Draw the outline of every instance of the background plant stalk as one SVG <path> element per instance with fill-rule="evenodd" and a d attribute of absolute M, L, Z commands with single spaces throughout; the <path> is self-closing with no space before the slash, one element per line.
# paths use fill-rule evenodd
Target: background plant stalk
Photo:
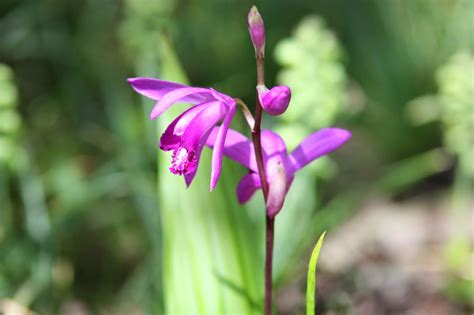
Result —
<path fill-rule="evenodd" d="M 272 266 L 273 254 L 274 232 L 274 219 L 269 217 L 265 209 L 266 223 L 266 242 L 265 265 L 265 315 L 271 315 L 272 299 Z M 252 131 L 252 138 L 255 150 L 255 154 L 264 198 L 266 204 L 269 190 L 265 172 L 262 149 L 261 142 L 261 130 L 262 108 L 257 92 L 255 115 L 255 122 Z M 257 85 L 264 85 L 264 57 L 262 53 L 256 53 Z"/>

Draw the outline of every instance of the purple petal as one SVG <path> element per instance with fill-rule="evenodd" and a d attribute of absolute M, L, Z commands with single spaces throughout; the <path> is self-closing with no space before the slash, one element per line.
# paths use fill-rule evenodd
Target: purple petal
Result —
<path fill-rule="evenodd" d="M 261 188 L 261 184 L 259 176 L 257 173 L 252 172 L 242 177 L 237 187 L 237 196 L 239 203 L 243 204 L 249 200 L 255 192 L 257 189 Z"/>
<path fill-rule="evenodd" d="M 222 164 L 222 160 L 224 148 L 224 145 L 229 127 L 235 113 L 236 107 L 235 105 L 230 106 L 222 124 L 219 128 L 215 143 L 214 149 L 212 155 L 212 164 L 211 175 L 210 190 L 212 191 L 215 187 L 219 178 L 221 172 Z"/>
<path fill-rule="evenodd" d="M 269 184 L 269 189 L 267 201 L 266 205 L 267 209 L 267 213 L 269 217 L 274 218 L 282 208 L 290 183 L 287 176 L 285 168 L 281 160 L 273 159 L 267 165 L 268 180 Z"/>
<path fill-rule="evenodd" d="M 164 95 L 174 90 L 184 88 L 188 86 L 182 84 L 151 78 L 143 78 L 139 77 L 137 78 L 131 78 L 127 79 L 128 82 L 132 87 L 135 91 L 147 97 L 158 101 L 162 99 Z"/>
<path fill-rule="evenodd" d="M 164 95 L 162 99 L 158 101 L 152 110 L 150 115 L 150 119 L 154 119 L 160 115 L 175 103 L 179 101 L 193 103 L 193 104 L 200 103 L 213 100 L 214 98 L 210 90 L 206 88 L 184 87 L 185 88 L 176 89 Z"/>
<path fill-rule="evenodd" d="M 291 153 L 289 157 L 292 167 L 292 171 L 295 172 L 314 160 L 335 150 L 338 148 L 351 138 L 351 133 L 347 130 L 335 128 L 326 128 L 318 131 L 305 138 L 299 146 Z"/>
<path fill-rule="evenodd" d="M 196 174 L 196 172 L 192 172 L 194 173 L 186 174 L 183 175 L 185 180 L 186 186 L 188 189 L 191 184 Z"/>
<path fill-rule="evenodd" d="M 235 104 L 235 100 L 231 97 L 225 94 L 219 92 L 211 88 L 210 89 L 211 93 L 213 97 L 217 100 L 221 101 L 226 104 L 230 106 Z"/>
<path fill-rule="evenodd" d="M 204 109 L 201 110 L 188 124 L 180 139 L 179 146 L 175 147 L 173 153 L 172 165 L 170 169 L 172 173 L 184 175 L 187 186 L 190 185 L 197 171 L 202 150 L 206 140 L 216 123 L 224 116 L 226 107 L 220 102 L 216 101 L 203 104 Z M 179 155 L 184 152 L 184 156 Z"/>
<path fill-rule="evenodd" d="M 286 145 L 283 139 L 276 133 L 269 130 L 263 130 L 261 134 L 261 140 L 262 148 L 265 154 L 268 158 L 273 156 L 277 154 L 282 154 L 287 155 L 287 150 Z"/>
<path fill-rule="evenodd" d="M 256 164 L 254 151 L 252 142 L 247 138 L 243 135 L 233 129 L 229 129 L 226 137 L 223 151 L 224 155 L 251 170 L 258 173 L 257 165 Z M 212 148 L 215 146 L 217 136 L 218 132 L 218 128 L 216 127 L 209 136 L 207 140 L 206 145 Z"/>
<path fill-rule="evenodd" d="M 291 164 L 288 157 L 286 145 L 283 139 L 276 133 L 269 130 L 263 130 L 261 138 L 262 148 L 264 152 L 265 168 L 267 176 L 271 176 L 271 171 L 268 164 L 272 164 L 275 162 L 282 163 L 284 167 L 288 174 L 292 173 L 291 172 Z"/>
<path fill-rule="evenodd" d="M 198 169 L 198 167 L 196 167 L 194 171 L 190 173 L 184 174 L 183 175 L 185 180 L 186 186 L 188 189 L 191 184 L 193 180 L 194 179 Z M 196 156 L 197 158 L 196 165 L 199 165 L 199 163 L 203 147 L 204 146 L 201 146 L 196 149 Z"/>
<path fill-rule="evenodd" d="M 175 149 L 179 144 L 181 138 L 186 128 L 192 119 L 209 104 L 204 102 L 203 104 L 197 105 L 190 108 L 177 117 L 167 128 L 160 138 L 160 148 L 165 151 Z"/>
<path fill-rule="evenodd" d="M 205 134 L 207 139 L 207 137 L 217 123 L 218 121 L 222 119 L 226 112 L 226 106 L 220 102 L 216 101 L 207 103 L 204 109 L 199 112 L 191 121 L 186 128 L 182 136 L 181 141 L 181 146 L 190 150 L 194 150 L 200 145 L 202 141 L 206 141 Z"/>

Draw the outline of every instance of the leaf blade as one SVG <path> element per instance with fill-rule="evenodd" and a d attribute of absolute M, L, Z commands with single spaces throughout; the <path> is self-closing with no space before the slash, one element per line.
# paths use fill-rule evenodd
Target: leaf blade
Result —
<path fill-rule="evenodd" d="M 316 269 L 319 256 L 322 245 L 326 232 L 327 231 L 323 232 L 318 241 L 312 252 L 310 260 L 309 265 L 307 280 L 306 303 L 306 315 L 315 315 L 315 304 L 316 282 Z"/>

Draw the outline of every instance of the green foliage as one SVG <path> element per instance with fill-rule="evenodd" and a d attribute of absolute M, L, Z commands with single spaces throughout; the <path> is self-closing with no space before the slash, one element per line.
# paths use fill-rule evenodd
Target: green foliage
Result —
<path fill-rule="evenodd" d="M 17 135 L 21 127 L 21 121 L 16 108 L 18 101 L 18 91 L 16 86 L 13 81 L 13 71 L 6 65 L 0 63 L 0 144 L 0 169 L 3 164 L 9 164 L 14 156 L 17 146 Z"/>
<path fill-rule="evenodd" d="M 342 107 L 346 82 L 346 76 L 344 68 L 341 62 L 341 48 L 335 36 L 329 31 L 320 17 L 310 16 L 303 19 L 294 30 L 292 37 L 281 40 L 275 48 L 275 57 L 277 61 L 283 68 L 278 75 L 278 82 L 292 88 L 292 96 L 291 105 L 285 114 L 280 116 L 282 120 L 295 124 L 304 125 L 310 130 L 331 125 Z"/>
<path fill-rule="evenodd" d="M 309 264 L 308 271 L 307 279 L 306 300 L 306 315 L 314 315 L 316 306 L 315 300 L 316 290 L 316 269 L 319 256 L 324 239 L 326 232 L 323 232 L 315 246 L 312 252 Z"/>
<path fill-rule="evenodd" d="M 437 80 L 439 87 L 439 97 L 442 108 L 441 119 L 443 126 L 446 148 L 453 153 L 459 156 L 460 160 L 460 171 L 464 173 L 469 177 L 474 179 L 474 138 L 474 81 L 473 77 L 474 69 L 474 54 L 467 52 L 459 52 L 451 57 L 449 61 L 438 70 L 437 75 Z"/>
<path fill-rule="evenodd" d="M 474 157 L 474 139 L 472 135 L 474 131 L 474 81 L 471 76 L 474 71 L 474 58 L 471 52 L 465 51 L 458 51 L 444 64 L 436 71 L 436 79 L 438 87 L 437 94 L 426 95 L 417 98 L 408 103 L 407 112 L 409 118 L 416 125 L 421 125 L 438 121 L 441 122 L 445 150 L 458 157 L 456 186 L 458 190 L 466 190 L 470 188 L 461 186 L 471 186 L 470 182 L 474 177 L 474 169 L 472 161 Z M 425 176 L 430 175 L 446 168 L 433 167 L 431 171 L 425 172 Z M 416 158 L 421 160 L 423 155 L 429 155 L 425 153 Z M 425 167 L 431 164 L 427 163 Z M 461 192 L 465 194 L 470 192 Z"/>
<path fill-rule="evenodd" d="M 287 143 L 290 151 L 296 147 L 304 138 L 319 128 L 333 125 L 337 116 L 342 110 L 347 78 L 342 62 L 341 49 L 339 42 L 320 17 L 310 16 L 303 19 L 298 25 L 290 38 L 282 39 L 275 47 L 275 58 L 284 67 L 277 75 L 279 83 L 290 86 L 292 90 L 292 98 L 289 108 L 283 115 L 279 116 L 273 127 L 280 133 Z M 294 267 L 309 244 L 308 234 L 313 233 L 319 233 L 328 227 L 323 225 L 320 215 L 324 212 L 325 205 L 317 193 L 319 182 L 315 177 L 328 179 L 336 173 L 337 168 L 335 163 L 328 158 L 322 158 L 303 170 L 299 171 L 285 202 L 284 208 L 278 216 L 276 221 L 275 262 L 275 279 L 279 282 L 289 279 L 295 271 Z M 333 218 L 341 218 L 346 210 L 342 207 L 329 214 Z M 316 214 L 313 209 L 319 209 Z M 300 227 L 295 231 L 294 226 Z M 257 200 L 252 205 L 256 206 Z"/>
<path fill-rule="evenodd" d="M 446 171 L 451 165 L 450 160 L 445 152 L 440 149 L 434 149 L 400 161 L 395 164 L 390 166 L 386 171 L 386 173 L 376 185 L 383 193 L 395 195 L 408 190 L 412 186 L 417 183 L 426 178 L 442 171 Z"/>
<path fill-rule="evenodd" d="M 167 152 L 159 152 L 160 167 L 158 171 L 159 185 L 159 197 L 162 220 L 163 242 L 163 264 L 165 312 L 172 314 L 227 314 L 232 312 L 246 314 L 258 313 L 262 306 L 259 300 L 263 287 L 263 277 L 255 277 L 254 268 L 263 263 L 258 252 L 259 244 L 253 241 L 258 238 L 258 231 L 249 218 L 238 205 L 236 199 L 227 197 L 234 194 L 236 167 L 226 160 L 218 187 L 213 192 L 209 192 L 210 156 L 209 150 L 205 150 L 201 160 L 198 173 L 191 186 L 187 190 L 183 178 L 173 175 L 164 167 L 170 158 Z M 176 58 L 165 37 L 161 37 L 161 61 L 163 65 L 160 76 L 165 79 L 181 82 L 185 80 Z M 161 132 L 166 126 L 166 122 L 178 115 L 183 109 L 176 105 L 159 118 L 158 125 Z"/>
<path fill-rule="evenodd" d="M 17 146 L 10 172 L 0 170 L 0 263 L 1 299 L 11 297 L 41 313 L 52 314 L 66 303 L 69 296 L 85 301 L 89 309 L 117 306 L 121 313 L 129 313 L 137 304 L 148 313 L 160 313 L 159 284 L 149 276 L 160 273 L 156 270 L 159 244 L 155 189 L 156 182 L 151 174 L 155 168 L 146 149 L 153 146 L 145 144 L 144 118 L 140 109 L 132 105 L 131 92 L 126 89 L 125 63 L 116 52 L 117 44 L 114 40 L 117 16 L 116 4 L 109 2 L 80 1 L 71 6 L 64 3 L 51 3 L 26 1 L 12 6 L 7 18 L 2 17 L 0 24 L 2 42 L 0 54 L 12 64 L 20 93 L 19 102 L 23 122 L 18 133 Z M 10 99 L 12 89 L 5 87 L 2 67 L 1 112 L 5 110 L 5 100 Z M 125 290 L 132 288 L 134 293 L 125 299 L 119 299 L 121 287 Z M 3 130 L 14 122 L 11 115 L 0 123 Z M 8 4 L 2 2 L 0 10 Z"/>
<path fill-rule="evenodd" d="M 27 151 L 22 145 L 22 125 L 17 111 L 18 95 L 17 87 L 13 82 L 13 73 L 8 66 L 0 64 L 0 90 L 5 91 L 0 100 L 0 201 L 0 250 L 5 256 L 4 260 L 0 262 L 0 297 L 8 296 L 15 292 L 14 298 L 22 304 L 29 305 L 34 299 L 50 282 L 50 276 L 51 258 L 46 243 L 50 233 L 50 225 L 43 188 L 33 162 L 29 156 Z M 15 174 L 19 184 L 19 190 L 24 208 L 23 216 L 25 235 L 21 238 L 14 238 L 16 217 L 13 211 L 13 206 L 8 191 L 8 179 Z M 20 286 L 13 285 L 21 282 Z"/>
<path fill-rule="evenodd" d="M 2 90 L 2 93 L 0 97 L 0 108 L 5 108 L 16 107 L 18 100 L 18 94 L 17 87 L 13 83 L 13 74 L 12 70 L 8 66 L 4 64 L 0 64 L 0 82 Z"/>
<path fill-rule="evenodd" d="M 449 279 L 444 289 L 446 295 L 456 302 L 466 305 L 472 304 L 472 298 L 474 295 L 474 272 L 472 268 L 472 258 L 474 254 L 474 248 L 467 238 L 457 238 L 452 240 L 448 245 L 445 252 L 445 260 Z"/>
<path fill-rule="evenodd" d="M 438 87 L 437 94 L 419 97 L 410 103 L 408 109 L 409 115 L 415 123 L 421 124 L 434 121 L 440 121 L 443 133 L 445 150 L 458 157 L 456 168 L 454 184 L 452 188 L 452 213 L 456 218 L 469 217 L 470 213 L 474 174 L 473 159 L 474 161 L 474 81 L 473 77 L 474 69 L 474 58 L 471 51 L 461 50 L 452 55 L 446 63 L 439 67 L 436 73 L 436 79 Z M 448 243 L 446 251 L 446 262 L 449 276 L 449 280 L 446 285 L 445 292 L 448 297 L 466 305 L 472 303 L 473 285 L 473 276 L 471 271 L 472 245 L 466 232 L 456 230 Z M 434 150 L 411 158 L 411 162 L 401 162 L 404 168 L 397 168 L 397 177 L 405 181 L 415 174 L 431 175 L 447 167 L 437 168 L 434 163 L 446 160 L 442 164 L 449 165 L 446 158 L 441 159 L 440 150 Z M 403 174 L 402 169 L 407 170 L 413 168 L 409 174 Z M 438 157 L 437 159 L 430 158 L 431 162 L 425 158 L 429 156 L 435 157 L 435 152 Z M 415 171 L 414 164 L 419 164 Z"/>
<path fill-rule="evenodd" d="M 190 307 L 206 314 L 234 307 L 250 312 L 262 308 L 263 220 L 262 197 L 258 194 L 246 208 L 235 204 L 235 186 L 243 170 L 227 162 L 217 191 L 208 194 L 209 155 L 205 152 L 195 187 L 185 191 L 183 182 L 166 173 L 169 156 L 161 153 L 156 166 L 156 129 L 148 119 L 151 102 L 134 94 L 125 78 L 141 74 L 184 81 L 188 76 L 193 85 L 212 86 L 252 104 L 254 100 L 254 58 L 245 23 L 248 6 L 237 1 L 195 0 L 183 2 L 170 0 L 72 1 L 6 1 L 0 1 L 0 61 L 6 65 L 0 66 L 0 298 L 14 298 L 40 314 L 54 314 L 66 309 L 70 300 L 83 306 L 90 312 L 163 314 L 166 310 Z M 460 0 L 431 2 L 422 0 L 385 2 L 373 1 L 303 1 L 289 6 L 287 0 L 260 4 L 267 28 L 267 81 L 290 85 L 294 95 L 287 116 L 264 122 L 282 132 L 291 149 L 316 128 L 332 125 L 349 125 L 355 136 L 344 150 L 344 164 L 324 158 L 298 174 L 278 220 L 275 247 L 275 281 L 279 287 L 298 275 L 303 255 L 315 233 L 338 226 L 374 186 L 389 192 L 401 192 L 431 173 L 452 166 L 436 149 L 443 144 L 458 157 L 464 174 L 472 174 L 470 149 L 472 91 L 468 75 L 472 64 L 474 2 Z M 456 295 L 466 296 L 466 275 L 453 267 L 449 272 Z M 406 122 L 405 105 L 415 99 L 419 101 L 416 127 Z M 168 113 L 159 120 L 159 132 L 176 113 Z M 157 167 L 160 179 L 159 200 L 156 187 Z M 471 194 L 470 186 L 462 186 L 466 196 Z M 375 180 L 388 171 L 387 180 Z M 274 48 L 278 64 L 271 61 Z"/>

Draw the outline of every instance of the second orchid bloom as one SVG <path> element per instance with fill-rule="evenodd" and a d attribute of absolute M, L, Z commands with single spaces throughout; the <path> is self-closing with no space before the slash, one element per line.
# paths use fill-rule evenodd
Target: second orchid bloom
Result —
<path fill-rule="evenodd" d="M 275 217 L 282 208 L 286 196 L 294 178 L 295 173 L 308 164 L 320 157 L 332 152 L 341 146 L 350 139 L 351 133 L 346 130 L 337 128 L 324 128 L 310 135 L 301 142 L 299 146 L 288 155 L 286 144 L 278 134 L 269 130 L 262 130 L 262 145 L 266 176 L 268 181 L 269 191 L 267 202 L 267 213 L 271 218 Z M 241 179 L 237 187 L 237 196 L 239 203 L 246 203 L 258 189 L 261 189 L 261 184 L 256 162 L 253 143 L 248 139 L 237 131 L 230 129 L 227 135 L 224 146 L 224 155 L 244 166 L 250 171 Z M 214 148 L 217 142 L 218 131 L 216 128 L 211 134 L 207 140 L 207 145 Z"/>

